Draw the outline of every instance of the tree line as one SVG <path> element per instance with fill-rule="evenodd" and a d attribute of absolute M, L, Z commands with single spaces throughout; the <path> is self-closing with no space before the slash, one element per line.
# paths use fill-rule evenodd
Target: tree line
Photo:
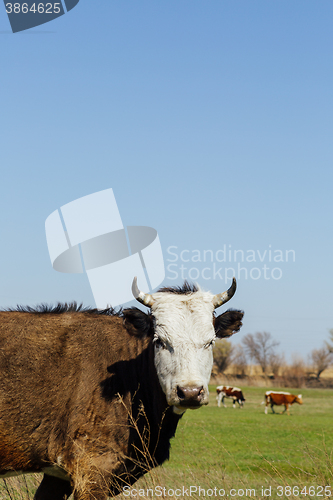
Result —
<path fill-rule="evenodd" d="M 275 378 L 287 374 L 293 376 L 291 372 L 300 373 L 301 369 L 309 377 L 313 377 L 319 380 L 323 372 L 333 364 L 333 328 L 329 332 L 329 338 L 320 349 L 313 349 L 310 353 L 306 362 L 299 356 L 294 356 L 291 363 L 286 362 L 284 354 L 279 353 L 277 349 L 279 342 L 274 339 L 270 333 L 266 332 L 258 332 L 254 334 L 250 333 L 244 336 L 240 344 L 234 345 L 226 339 L 221 339 L 217 340 L 213 349 L 215 374 L 224 374 L 228 368 L 233 367 L 234 374 L 241 377 L 247 374 L 249 366 L 256 365 L 260 366 L 264 376 L 269 376 Z"/>

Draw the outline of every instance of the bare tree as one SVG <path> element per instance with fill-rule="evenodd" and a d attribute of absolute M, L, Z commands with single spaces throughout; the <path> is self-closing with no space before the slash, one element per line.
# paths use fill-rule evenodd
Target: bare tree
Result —
<path fill-rule="evenodd" d="M 278 354 L 274 352 L 272 352 L 269 357 L 269 363 L 270 369 L 274 376 L 274 377 L 278 377 L 279 376 L 281 367 L 285 365 L 285 359 L 284 354 Z"/>
<path fill-rule="evenodd" d="M 234 349 L 234 351 L 232 359 L 232 364 L 234 368 L 235 373 L 238 375 L 245 376 L 246 372 L 247 365 L 247 361 L 244 349 L 242 345 L 241 344 L 237 344 Z"/>
<path fill-rule="evenodd" d="M 224 339 L 219 339 L 221 340 L 216 340 L 215 345 L 213 349 L 213 354 L 214 362 L 217 368 L 219 373 L 224 373 L 231 363 L 232 355 L 234 349 L 232 345 L 228 340 Z"/>
<path fill-rule="evenodd" d="M 246 354 L 248 355 L 250 359 L 254 361 L 260 365 L 264 374 L 266 374 L 269 363 L 269 358 L 274 352 L 275 347 L 279 346 L 279 342 L 275 341 L 272 337 L 270 333 L 266 332 L 258 332 L 254 334 L 247 334 L 242 340 Z"/>
<path fill-rule="evenodd" d="M 321 373 L 330 366 L 333 362 L 333 348 L 331 352 L 328 347 L 324 347 L 319 349 L 313 349 L 310 354 L 309 359 L 310 357 L 310 363 L 317 379 L 319 380 Z"/>
<path fill-rule="evenodd" d="M 293 354 L 291 363 L 285 367 L 284 372 L 284 383 L 286 387 L 295 387 L 299 388 L 304 386 L 306 375 L 306 369 L 304 361 L 302 357 L 296 354 Z"/>

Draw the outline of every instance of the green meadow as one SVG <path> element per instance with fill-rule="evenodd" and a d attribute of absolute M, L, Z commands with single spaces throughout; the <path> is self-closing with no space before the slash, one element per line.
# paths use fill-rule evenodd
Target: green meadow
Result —
<path fill-rule="evenodd" d="M 333 390 L 305 389 L 288 389 L 289 392 L 296 394 L 302 393 L 304 405 L 293 404 L 290 408 L 290 415 L 279 413 L 285 410 L 283 406 L 274 406 L 276 414 L 272 413 L 270 407 L 266 416 L 264 412 L 265 405 L 262 404 L 266 388 L 248 387 L 243 390 L 246 401 L 243 409 L 233 409 L 231 400 L 225 400 L 228 408 L 218 407 L 215 398 L 215 386 L 210 386 L 210 405 L 204 408 L 186 412 L 178 427 L 176 436 L 172 443 L 171 459 L 163 468 L 166 478 L 173 477 L 186 481 L 196 479 L 199 486 L 201 481 L 208 485 L 240 489 L 255 487 L 257 494 L 271 485 L 272 489 L 271 498 L 281 498 L 278 493 L 284 492 L 282 498 L 291 498 L 296 497 L 325 498 L 329 492 L 329 488 L 321 490 L 320 486 L 333 486 L 332 454 L 333 446 Z M 309 490 L 302 487 L 312 485 L 319 488 Z M 289 496 L 289 486 L 295 489 Z M 274 390 L 287 390 L 282 388 Z"/>
<path fill-rule="evenodd" d="M 131 495 L 120 495 L 121 499 L 130 498 L 181 498 L 251 498 L 308 498 L 319 499 L 328 498 L 333 490 L 333 435 L 332 431 L 333 417 L 333 390 L 309 389 L 286 389 L 295 394 L 302 393 L 304 405 L 291 405 L 290 414 L 272 414 L 270 407 L 266 416 L 264 412 L 264 388 L 247 387 L 243 390 L 246 402 L 243 409 L 233 409 L 231 400 L 226 400 L 227 408 L 218 408 L 215 397 L 215 386 L 210 386 L 210 405 L 197 410 L 187 411 L 181 420 L 177 430 L 176 437 L 172 439 L 170 460 L 161 467 L 149 473 L 132 487 Z M 28 479 L 28 487 L 24 478 L 6 479 L 6 489 L 1 488 L 1 498 L 32 498 L 31 485 L 36 479 Z M 275 412 L 282 412 L 285 407 L 275 407 Z M 16 493 L 21 487 L 21 494 Z"/>

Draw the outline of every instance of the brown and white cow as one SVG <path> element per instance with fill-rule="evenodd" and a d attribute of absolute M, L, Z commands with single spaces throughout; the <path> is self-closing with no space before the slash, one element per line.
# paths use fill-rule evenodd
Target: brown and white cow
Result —
<path fill-rule="evenodd" d="M 195 409 L 208 403 L 208 384 L 213 363 L 212 347 L 216 338 L 228 337 L 239 330 L 243 315 L 242 311 L 230 310 L 216 317 L 214 310 L 232 297 L 236 289 L 236 281 L 225 293 L 214 295 L 187 284 L 180 288 L 163 289 L 151 295 L 140 292 L 134 279 L 133 292 L 138 301 L 149 307 L 148 313 L 134 307 L 117 313 L 111 309 L 100 311 L 67 304 L 54 307 L 41 306 L 34 309 L 28 307 L 0 312 L 0 478 L 32 472 L 43 472 L 44 476 L 35 496 L 35 500 L 63 500 L 73 492 L 75 500 L 104 500 L 121 492 L 125 485 L 130 485 L 150 469 L 164 462 L 169 456 L 170 439 L 174 435 L 181 415 L 188 409 Z"/>
<path fill-rule="evenodd" d="M 267 414 L 269 404 L 270 405 L 273 413 L 275 413 L 274 409 L 274 405 L 284 405 L 285 409 L 282 413 L 287 412 L 289 416 L 289 407 L 294 403 L 303 404 L 301 393 L 297 396 L 289 393 L 290 392 L 285 392 L 267 391 L 265 394 L 265 403 L 266 401 L 265 410 L 265 414 Z"/>
<path fill-rule="evenodd" d="M 243 394 L 241 389 L 237 387 L 225 386 L 221 385 L 216 388 L 217 395 L 218 407 L 220 407 L 222 401 L 223 406 L 226 407 L 224 400 L 226 398 L 231 398 L 233 401 L 233 408 L 237 407 L 236 406 L 236 400 L 238 403 L 240 408 L 242 408 L 245 401 Z"/>

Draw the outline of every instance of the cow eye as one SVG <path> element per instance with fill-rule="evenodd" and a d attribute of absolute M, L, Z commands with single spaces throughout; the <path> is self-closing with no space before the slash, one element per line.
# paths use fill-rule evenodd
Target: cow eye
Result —
<path fill-rule="evenodd" d="M 165 343 L 161 338 L 157 337 L 153 340 L 155 346 L 158 348 L 164 348 L 164 349 L 166 348 L 166 344 Z"/>
<path fill-rule="evenodd" d="M 215 339 L 212 340 L 204 345 L 205 350 L 206 349 L 210 347 L 210 346 L 214 346 L 215 344 Z"/>

